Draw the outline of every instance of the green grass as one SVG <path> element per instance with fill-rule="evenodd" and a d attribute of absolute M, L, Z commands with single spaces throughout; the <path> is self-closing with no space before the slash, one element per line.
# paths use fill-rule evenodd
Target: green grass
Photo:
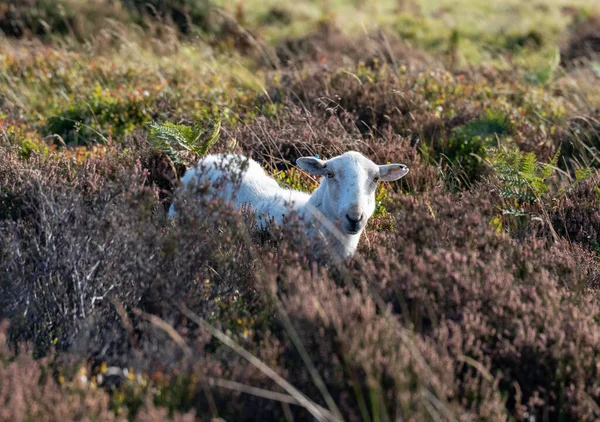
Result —
<path fill-rule="evenodd" d="M 600 9 L 593 0 L 555 0 L 538 2 L 462 0 L 457 1 L 431 0 L 417 2 L 409 0 L 381 0 L 376 2 L 353 1 L 303 2 L 302 5 L 281 7 L 293 18 L 289 24 L 283 25 L 278 22 L 264 26 L 264 16 L 281 6 L 275 1 L 245 2 L 242 7 L 245 24 L 256 31 L 269 42 L 274 43 L 286 36 L 298 37 L 310 33 L 320 21 L 329 20 L 337 24 L 345 34 L 354 34 L 381 28 L 390 30 L 417 47 L 435 54 L 445 53 L 450 46 L 453 32 L 458 34 L 458 55 L 462 66 L 488 64 L 505 67 L 511 63 L 527 69 L 536 74 L 541 72 L 554 62 L 555 48 L 566 36 L 573 17 L 563 8 L 572 7 L 584 15 Z M 236 10 L 230 2 L 221 3 L 232 15 Z"/>

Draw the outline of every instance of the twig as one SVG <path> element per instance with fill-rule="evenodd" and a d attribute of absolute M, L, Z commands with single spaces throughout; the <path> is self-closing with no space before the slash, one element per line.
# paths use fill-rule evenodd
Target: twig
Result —
<path fill-rule="evenodd" d="M 288 404 L 301 405 L 293 396 L 286 394 L 251 386 L 233 381 L 219 378 L 208 378 L 208 385 L 215 386 L 256 396 Z"/>
<path fill-rule="evenodd" d="M 259 359 L 234 341 L 218 329 L 193 312 L 183 304 L 179 304 L 179 308 L 184 315 L 203 329 L 208 332 L 241 356 L 247 360 L 264 374 L 270 378 L 297 400 L 300 405 L 310 412 L 312 416 L 319 421 L 338 421 L 339 419 L 326 409 L 318 405 L 306 397 L 298 390 Z"/>
<path fill-rule="evenodd" d="M 143 311 L 138 308 L 134 308 L 132 311 L 134 314 L 143 318 L 150 322 L 153 325 L 161 329 L 170 336 L 173 341 L 182 349 L 184 353 L 187 357 L 191 356 L 191 350 L 181 335 L 169 324 L 162 319 L 155 315 L 149 314 Z"/>

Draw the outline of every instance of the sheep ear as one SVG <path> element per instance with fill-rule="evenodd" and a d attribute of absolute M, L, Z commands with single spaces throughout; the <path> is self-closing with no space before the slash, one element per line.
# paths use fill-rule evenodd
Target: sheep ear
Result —
<path fill-rule="evenodd" d="M 392 181 L 397 180 L 405 176 L 409 171 L 408 167 L 402 164 L 389 164 L 387 165 L 379 165 L 379 172 L 380 180 L 385 181 Z"/>
<path fill-rule="evenodd" d="M 313 157 L 301 157 L 296 160 L 296 164 L 305 171 L 312 175 L 320 176 L 325 174 L 326 165 L 326 161 Z"/>

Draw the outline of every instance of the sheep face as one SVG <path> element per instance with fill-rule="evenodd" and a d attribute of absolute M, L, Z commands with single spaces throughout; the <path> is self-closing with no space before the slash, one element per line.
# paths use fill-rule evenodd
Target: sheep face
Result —
<path fill-rule="evenodd" d="M 322 200 L 321 209 L 324 215 L 333 221 L 348 235 L 359 235 L 362 231 L 375 210 L 375 193 L 378 181 L 390 181 L 399 179 L 408 173 L 408 168 L 402 164 L 377 165 L 360 153 L 352 151 L 326 161 L 311 157 L 302 157 L 297 160 L 297 164 L 304 170 L 311 174 L 324 177 L 319 188 L 322 192 Z"/>

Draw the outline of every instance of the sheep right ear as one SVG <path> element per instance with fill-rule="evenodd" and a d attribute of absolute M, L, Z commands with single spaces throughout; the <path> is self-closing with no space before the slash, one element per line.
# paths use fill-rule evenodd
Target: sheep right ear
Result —
<path fill-rule="evenodd" d="M 296 164 L 305 171 L 312 175 L 321 176 L 325 174 L 326 170 L 326 161 L 313 157 L 302 157 L 297 159 Z"/>
<path fill-rule="evenodd" d="M 392 181 L 397 180 L 403 177 L 408 174 L 409 170 L 407 166 L 403 164 L 389 164 L 387 165 L 379 165 L 379 176 L 382 181 Z"/>

